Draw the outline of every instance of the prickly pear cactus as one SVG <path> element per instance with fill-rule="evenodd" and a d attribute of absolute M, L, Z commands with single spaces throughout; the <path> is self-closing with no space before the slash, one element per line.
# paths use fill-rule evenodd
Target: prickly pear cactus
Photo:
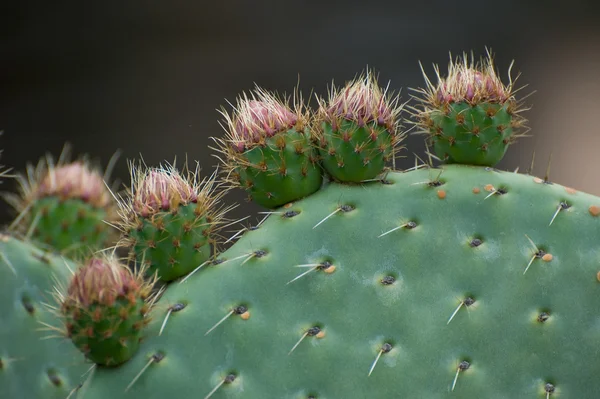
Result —
<path fill-rule="evenodd" d="M 232 235 L 240 239 L 224 253 L 199 249 L 200 255 L 178 249 L 187 214 L 179 208 L 199 208 L 178 179 L 152 177 L 123 202 L 122 240 L 141 264 L 150 267 L 159 276 L 177 262 L 178 272 L 167 278 L 158 302 L 141 302 L 137 286 L 109 267 L 73 280 L 55 308 L 74 344 L 99 364 L 80 381 L 79 399 L 130 398 L 266 398 L 317 399 L 460 398 L 464 399 L 561 398 L 594 399 L 600 391 L 598 346 L 600 327 L 597 315 L 600 302 L 600 198 L 531 175 L 500 171 L 493 167 L 516 136 L 512 129 L 522 124 L 511 83 L 505 87 L 493 73 L 490 59 L 475 65 L 464 60 L 450 65 L 449 77 L 427 87 L 421 108 L 413 107 L 415 123 L 425 129 L 443 166 L 419 165 L 404 171 L 386 171 L 385 156 L 393 154 L 402 134 L 393 130 L 397 108 L 379 106 L 385 97 L 376 85 L 362 85 L 358 94 L 348 88 L 339 113 L 334 101 L 324 107 L 334 118 L 323 121 L 323 107 L 298 131 L 297 116 L 279 102 L 254 103 L 246 98 L 240 100 L 246 110 L 227 119 L 230 130 L 226 138 L 217 140 L 229 183 L 245 189 L 256 201 L 273 210 L 259 225 Z M 198 239 L 219 241 L 210 220 L 194 215 L 209 227 L 196 232 Z M 221 193 L 212 193 L 213 187 L 203 212 L 218 212 Z M 78 306 L 74 314 L 68 302 L 76 297 L 81 305 L 91 297 L 101 309 Z M 106 348 L 127 354 L 107 368 Z M 343 163 L 325 159 L 342 153 Z M 153 249 L 164 251 L 161 256 L 152 256 Z M 90 353 L 101 350 L 100 361 Z M 165 262 L 166 253 L 178 261 Z M 309 130 L 321 124 L 320 134 Z"/>
<path fill-rule="evenodd" d="M 318 144 L 324 168 L 331 177 L 337 181 L 358 183 L 376 178 L 383 170 L 385 166 L 395 155 L 404 136 L 399 130 L 398 115 L 403 108 L 397 105 L 399 98 L 380 88 L 372 72 L 368 71 L 363 75 L 348 83 L 341 89 L 332 88 L 328 100 L 321 99 L 316 123 L 318 127 Z"/>
<path fill-rule="evenodd" d="M 222 194 L 215 194 L 215 176 L 200 181 L 198 171 L 182 173 L 172 166 L 142 170 L 131 165 L 133 189 L 128 198 L 119 202 L 122 219 L 118 224 L 122 234 L 121 244 L 129 249 L 131 258 L 143 266 L 148 276 L 156 275 L 159 279 L 166 282 L 174 280 L 191 272 L 210 258 L 214 240 L 211 236 L 223 220 L 223 215 L 229 208 L 216 206 L 221 198 Z"/>
<path fill-rule="evenodd" d="M 514 81 L 506 86 L 501 82 L 494 68 L 492 56 L 489 52 L 487 58 L 476 63 L 472 59 L 469 63 L 466 55 L 450 63 L 447 78 L 441 78 L 435 86 L 427 79 L 427 88 L 420 91 L 422 95 L 420 109 L 417 113 L 418 125 L 422 128 L 422 132 L 428 134 L 435 153 L 442 160 L 448 163 L 464 163 L 477 165 L 492 166 L 499 162 L 505 154 L 510 144 L 514 143 L 521 134 L 516 131 L 524 125 L 525 119 L 520 115 L 524 108 L 514 95 Z"/>
<path fill-rule="evenodd" d="M 238 98 L 237 107 L 231 115 L 222 111 L 228 129 L 225 139 L 216 139 L 225 169 L 226 180 L 233 186 L 244 188 L 251 199 L 268 208 L 275 208 L 291 201 L 307 196 L 318 190 L 323 180 L 320 167 L 317 161 L 317 151 L 312 145 L 316 135 L 309 122 L 309 118 L 301 97 L 297 93 L 294 99 L 296 109 L 291 109 L 285 101 L 261 88 L 257 88 L 250 99 L 245 95 Z"/>
<path fill-rule="evenodd" d="M 146 283 L 140 273 L 132 273 L 130 269 L 113 257 L 93 257 L 76 272 L 69 284 L 66 296 L 58 295 L 61 306 L 59 315 L 63 315 L 67 334 L 77 348 L 85 354 L 87 358 L 96 363 L 106 366 L 116 366 L 128 360 L 137 351 L 143 328 L 148 323 L 147 314 L 150 306 L 148 302 L 153 283 Z"/>
<path fill-rule="evenodd" d="M 547 184 L 533 177 L 478 167 L 460 165 L 388 174 L 385 182 L 353 187 L 334 183 L 308 198 L 281 210 L 289 213 L 273 214 L 259 229 L 246 233 L 232 248 L 218 257 L 219 261 L 181 283 L 171 284 L 154 312 L 155 321 L 137 356 L 118 370 L 98 370 L 85 397 L 89 399 L 120 395 L 125 398 L 176 397 L 202 397 L 218 386 L 213 398 L 446 398 L 542 398 L 549 394 L 572 398 L 594 398 L 600 388 L 596 375 L 600 365 L 597 349 L 600 333 L 595 310 L 600 304 L 598 232 L 600 199 L 556 184 Z M 240 318 L 238 306 L 244 306 L 250 317 Z M 186 305 L 181 311 L 171 313 L 176 304 Z M 145 372 L 124 392 L 147 364 Z M 167 315 L 168 320 L 161 335 L 159 331 Z M 213 331 L 207 332 L 227 315 Z"/>
<path fill-rule="evenodd" d="M 89 369 L 90 365 L 85 363 L 83 357 L 68 340 L 61 336 L 55 329 L 60 329 L 60 325 L 51 310 L 44 305 L 53 303 L 51 293 L 55 284 L 66 284 L 70 276 L 69 268 L 75 267 L 63 258 L 41 251 L 32 245 L 10 236 L 1 234 L 0 239 L 0 390 L 2 398 L 41 398 L 64 399 L 78 387 L 82 375 Z"/>
<path fill-rule="evenodd" d="M 25 234 L 40 245 L 59 251 L 71 257 L 82 258 L 110 243 L 114 236 L 114 231 L 108 223 L 115 221 L 115 204 L 99 170 L 95 168 L 85 159 L 72 162 L 65 162 L 62 157 L 56 165 L 50 156 L 40 161 L 35 169 L 29 165 L 27 175 L 18 175 L 17 179 L 21 187 L 20 195 L 8 195 L 7 199 L 19 213 L 14 225 L 21 233 Z"/>

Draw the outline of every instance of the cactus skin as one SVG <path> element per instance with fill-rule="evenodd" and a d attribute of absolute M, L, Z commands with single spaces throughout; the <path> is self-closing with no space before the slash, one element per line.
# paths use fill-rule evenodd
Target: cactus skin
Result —
<path fill-rule="evenodd" d="M 128 239 L 135 243 L 132 248 L 132 254 L 137 254 L 136 259 L 140 262 L 146 262 L 148 276 L 157 274 L 161 281 L 171 281 L 187 274 L 208 260 L 211 255 L 211 245 L 209 239 L 209 234 L 211 223 L 197 211 L 197 204 L 192 203 L 179 206 L 175 212 L 163 212 L 149 219 L 139 219 L 140 227 L 130 229 L 128 233 Z"/>
<path fill-rule="evenodd" d="M 389 172 L 386 184 L 375 182 L 360 186 L 333 183 L 288 208 L 295 216 L 273 214 L 256 230 L 250 231 L 217 259 L 232 260 L 205 268 L 182 283 L 171 284 L 155 308 L 154 319 L 137 355 L 117 370 L 98 369 L 84 399 L 174 397 L 203 397 L 220 384 L 211 398 L 375 398 L 433 398 L 491 399 L 556 397 L 594 399 L 600 391 L 598 345 L 600 337 L 596 315 L 600 300 L 599 198 L 529 176 L 466 165 L 445 165 L 441 171 L 421 169 L 403 173 Z M 296 276 L 309 269 L 293 266 L 325 262 L 337 267 L 319 268 L 288 284 Z M 244 318 L 236 311 L 208 335 L 204 335 L 216 322 L 243 304 L 251 316 Z M 181 311 L 171 314 L 160 337 L 158 333 L 170 306 L 180 303 L 188 305 Z M 127 391 L 123 391 L 150 360 L 149 366 Z M 380 351 L 382 356 L 369 377 L 369 370 Z M 343 206 L 348 206 L 315 227 L 326 216 Z M 287 354 L 305 333 L 306 337 L 291 354 Z M 454 392 L 451 388 L 458 371 Z"/>
<path fill-rule="evenodd" d="M 316 119 L 321 128 L 318 143 L 323 166 L 330 176 L 337 181 L 357 183 L 363 181 L 373 179 L 383 172 L 386 163 L 393 158 L 403 137 L 399 130 L 397 117 L 402 108 L 397 105 L 398 97 L 392 97 L 382 91 L 372 73 L 370 71 L 350 82 L 341 90 L 333 88 L 327 101 L 320 99 L 320 107 Z"/>
<path fill-rule="evenodd" d="M 224 109 L 222 113 L 225 118 L 228 132 L 225 139 L 215 139 L 224 158 L 225 174 L 231 186 L 244 188 L 252 200 L 266 208 L 276 208 L 287 203 L 307 196 L 318 190 L 322 183 L 322 172 L 318 162 L 317 152 L 311 143 L 315 140 L 315 135 L 308 123 L 308 116 L 304 109 L 301 97 L 295 98 L 296 110 L 290 109 L 286 102 L 260 88 L 256 87 L 251 100 L 244 96 L 239 98 L 236 110 L 231 116 Z"/>
<path fill-rule="evenodd" d="M 438 158 L 447 163 L 458 163 L 485 166 L 494 166 L 503 158 L 509 145 L 522 135 L 516 131 L 525 124 L 526 120 L 519 114 L 524 110 L 514 96 L 513 80 L 506 87 L 496 74 L 491 53 L 487 57 L 476 64 L 473 61 L 469 62 L 466 55 L 450 62 L 446 79 L 439 77 L 439 69 L 436 68 L 439 81 L 435 87 L 426 77 L 428 87 L 417 91 L 422 94 L 420 109 L 415 109 L 414 115 L 418 120 L 417 125 L 421 126 L 422 132 L 429 135 L 429 140 Z"/>
<path fill-rule="evenodd" d="M 472 105 L 466 102 L 450 103 L 443 111 L 430 113 L 432 135 L 432 141 L 435 154 L 447 163 L 467 163 L 475 165 L 493 166 L 501 160 L 505 154 L 513 136 L 513 130 L 511 126 L 514 112 L 510 104 L 481 103 L 476 105 Z"/>
<path fill-rule="evenodd" d="M 306 132 L 301 132 L 291 129 L 287 131 L 265 139 L 265 145 L 247 151 L 239 156 L 243 159 L 233 176 L 242 186 L 246 187 L 251 199 L 263 206 L 269 208 L 275 208 L 297 199 L 310 195 L 320 188 L 322 181 L 321 170 L 316 161 L 316 155 L 310 144 L 310 135 Z"/>
<path fill-rule="evenodd" d="M 6 235 L 0 235 L 0 397 L 6 398 L 49 399 L 64 399 L 78 386 L 81 377 L 89 368 L 83 357 L 68 341 L 55 338 L 45 339 L 57 333 L 53 331 L 45 331 L 46 327 L 43 323 L 58 329 L 61 323 L 51 310 L 43 305 L 52 303 L 51 292 L 56 283 L 66 284 L 70 275 L 67 265 L 74 270 L 74 265 L 62 258 L 44 252 L 30 244 Z"/>
<path fill-rule="evenodd" d="M 354 122 L 347 120 L 341 120 L 335 129 L 330 123 L 324 122 L 322 138 L 320 142 L 321 149 L 322 163 L 327 172 L 336 180 L 344 182 L 359 182 L 377 177 L 383 170 L 387 161 L 391 160 L 392 152 L 392 143 L 393 137 L 385 127 L 379 126 L 374 122 L 361 127 Z"/>
<path fill-rule="evenodd" d="M 115 258 L 92 258 L 76 272 L 71 281 L 67 292 L 60 304 L 68 336 L 76 347 L 92 362 L 106 366 L 117 366 L 130 359 L 137 350 L 143 329 L 150 320 L 146 317 L 150 306 L 147 302 L 152 286 L 144 281 L 142 275 L 135 275 L 125 266 L 120 264 Z"/>
<path fill-rule="evenodd" d="M 46 246 L 74 258 L 81 258 L 87 256 L 93 251 L 101 249 L 115 238 L 114 230 L 104 221 L 113 222 L 115 218 L 115 204 L 109 190 L 106 187 L 102 176 L 97 168 L 93 168 L 87 161 L 82 160 L 69 163 L 60 162 L 55 166 L 50 157 L 39 162 L 36 169 L 29 168 L 27 177 L 22 175 L 17 177 L 21 187 L 21 195 L 8 195 L 7 199 L 20 214 L 21 221 L 16 227 L 38 244 Z"/>
<path fill-rule="evenodd" d="M 74 257 L 87 254 L 94 250 L 102 248 L 104 244 L 110 241 L 110 226 L 102 221 L 109 218 L 106 209 L 96 207 L 79 199 L 61 199 L 57 197 L 38 198 L 31 207 L 31 215 L 40 215 L 32 234 L 32 239 L 43 244 Z M 31 224 L 35 219 L 31 218 Z"/>

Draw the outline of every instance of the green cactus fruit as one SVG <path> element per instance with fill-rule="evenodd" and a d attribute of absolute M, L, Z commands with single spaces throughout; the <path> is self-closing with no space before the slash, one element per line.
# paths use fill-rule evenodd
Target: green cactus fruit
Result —
<path fill-rule="evenodd" d="M 214 175 L 199 182 L 197 169 L 193 173 L 186 168 L 181 173 L 174 166 L 144 169 L 131 164 L 133 187 L 128 199 L 120 201 L 120 230 L 124 233 L 120 244 L 130 248 L 130 256 L 144 266 L 148 277 L 157 274 L 161 281 L 168 282 L 187 274 L 206 262 L 211 257 L 211 247 L 214 243 L 216 229 L 222 223 L 224 214 L 231 208 L 220 208 L 216 206 L 224 192 L 218 190 Z"/>
<path fill-rule="evenodd" d="M 436 66 L 436 72 L 439 80 L 435 87 L 426 76 L 427 88 L 419 90 L 422 95 L 420 108 L 414 111 L 423 133 L 428 134 L 430 143 L 439 159 L 447 163 L 457 163 L 488 166 L 494 166 L 502 159 L 510 144 L 523 135 L 516 131 L 526 123 L 520 112 L 524 110 L 514 95 L 514 80 L 506 87 L 497 75 L 493 63 L 492 55 L 488 52 L 488 57 L 475 64 L 472 59 L 470 63 L 466 55 L 449 64 L 448 76 L 442 79 Z"/>
<path fill-rule="evenodd" d="M 55 284 L 65 284 L 71 275 L 69 270 L 76 267 L 63 258 L 44 252 L 29 243 L 7 235 L 0 234 L 0 398 L 53 399 L 64 399 L 77 389 L 81 377 L 89 367 L 82 355 L 66 340 L 60 341 L 55 338 L 60 327 L 60 321 L 48 305 L 52 302 L 51 292 Z"/>
<path fill-rule="evenodd" d="M 599 321 L 600 285 L 597 275 L 600 268 L 600 198 L 524 175 L 470 165 L 445 165 L 440 169 L 390 172 L 384 181 L 361 185 L 331 184 L 267 219 L 258 229 L 246 232 L 235 245 L 186 281 L 169 285 L 156 307 L 146 338 L 135 357 L 117 370 L 97 370 L 84 399 L 125 398 L 239 398 L 318 399 L 459 398 L 466 399 L 559 398 L 596 399 L 600 390 Z"/>
<path fill-rule="evenodd" d="M 223 156 L 227 179 L 233 187 L 241 187 L 245 189 L 252 200 L 267 208 L 275 208 L 313 193 L 321 187 L 322 175 L 317 159 L 317 154 L 311 143 L 316 137 L 308 125 L 308 115 L 304 108 L 302 98 L 296 95 L 294 111 L 289 107 L 286 100 L 282 100 L 275 95 L 257 87 L 250 98 L 245 95 L 239 97 L 234 112 L 230 116 L 225 110 L 221 111 L 227 123 L 227 135 L 225 139 L 215 139 L 219 146 L 218 150 Z"/>
<path fill-rule="evenodd" d="M 332 88 L 328 100 L 319 99 L 320 105 L 316 123 L 320 127 L 318 144 L 323 166 L 336 181 L 357 183 L 373 179 L 383 172 L 386 162 L 393 159 L 404 136 L 400 133 L 397 119 L 402 107 L 397 105 L 399 98 L 388 95 L 386 90 L 381 89 L 371 71 L 350 82 L 342 89 Z"/>
<path fill-rule="evenodd" d="M 116 237 L 115 232 L 107 222 L 114 222 L 116 215 L 115 203 L 109 189 L 105 185 L 102 174 L 85 159 L 67 163 L 61 161 L 55 166 L 51 157 L 41 160 L 36 168 L 29 166 L 27 175 L 16 176 L 22 190 L 19 195 L 8 194 L 6 198 L 19 213 L 14 225 L 20 232 L 39 244 L 52 248 L 65 254 L 72 258 L 84 257 L 112 242 Z"/>
<path fill-rule="evenodd" d="M 130 359 L 138 349 L 143 329 L 149 321 L 148 314 L 154 297 L 150 295 L 154 282 L 146 282 L 141 273 L 134 273 L 115 258 L 104 257 L 91 259 L 75 273 L 69 284 L 67 292 L 59 296 L 60 310 L 63 316 L 66 333 L 73 343 L 88 359 L 97 364 L 105 366 L 117 366 Z"/>

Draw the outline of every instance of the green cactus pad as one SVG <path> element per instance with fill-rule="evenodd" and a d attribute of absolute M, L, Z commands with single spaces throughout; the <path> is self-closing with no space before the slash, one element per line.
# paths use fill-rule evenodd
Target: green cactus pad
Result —
<path fill-rule="evenodd" d="M 327 172 L 336 180 L 344 182 L 359 182 L 375 178 L 383 171 L 385 164 L 393 154 L 393 137 L 388 131 L 386 127 L 373 122 L 360 126 L 352 121 L 341 119 L 339 127 L 335 130 L 330 123 L 324 121 L 322 138 L 320 142 L 320 151 L 323 165 Z"/>
<path fill-rule="evenodd" d="M 465 165 L 445 165 L 438 180 L 439 170 L 419 170 L 403 173 L 389 172 L 384 185 L 380 181 L 361 186 L 331 184 L 310 197 L 296 203 L 284 214 L 273 215 L 256 230 L 248 232 L 216 262 L 182 283 L 171 284 L 157 305 L 147 338 L 134 358 L 116 370 L 98 369 L 84 399 L 177 397 L 322 399 L 455 398 L 467 399 L 554 398 L 596 399 L 600 390 L 599 322 L 600 294 L 599 198 L 528 176 Z M 174 314 L 170 310 L 176 304 L 186 304 L 185 308 Z"/>
<path fill-rule="evenodd" d="M 211 228 L 211 223 L 205 216 L 196 214 L 197 204 L 190 203 L 180 206 L 169 212 L 160 212 L 149 218 L 139 217 L 139 223 L 137 228 L 131 228 L 128 233 L 129 239 L 133 241 L 132 251 L 138 262 L 143 263 L 147 266 L 147 275 L 150 276 L 156 273 L 161 281 L 171 281 L 189 273 L 209 259 L 211 252 L 211 242 L 209 238 L 209 232 Z"/>
<path fill-rule="evenodd" d="M 60 320 L 42 304 L 53 304 L 51 292 L 57 281 L 65 285 L 70 274 L 68 267 L 75 268 L 63 258 L 44 253 L 30 244 L 8 236 L 0 235 L 0 398 L 53 399 L 65 399 L 78 385 L 82 376 L 91 365 L 85 363 L 84 358 L 65 337 L 47 339 L 61 334 L 57 331 L 46 330 L 44 323 L 59 328 Z"/>
<path fill-rule="evenodd" d="M 241 154 L 236 155 L 235 179 L 244 187 L 254 201 L 268 208 L 274 208 L 307 196 L 315 192 L 320 188 L 322 181 L 321 169 L 316 162 L 316 151 L 310 146 L 308 133 L 291 129 L 265 139 L 265 146 L 257 146 Z"/>
<path fill-rule="evenodd" d="M 88 255 L 93 251 L 103 248 L 110 238 L 110 226 L 102 221 L 107 219 L 107 213 L 105 209 L 96 207 L 79 199 L 68 199 L 62 200 L 56 197 L 46 197 L 35 200 L 31 207 L 32 239 L 43 245 L 47 245 L 72 257 L 83 255 Z"/>
<path fill-rule="evenodd" d="M 501 160 L 506 152 L 513 135 L 513 130 L 512 126 L 513 116 L 510 111 L 511 103 L 507 102 L 503 104 L 485 102 L 475 105 L 465 102 L 447 104 L 444 110 L 435 110 L 430 113 L 430 132 L 435 154 L 446 163 L 458 163 L 488 166 L 493 166 Z"/>

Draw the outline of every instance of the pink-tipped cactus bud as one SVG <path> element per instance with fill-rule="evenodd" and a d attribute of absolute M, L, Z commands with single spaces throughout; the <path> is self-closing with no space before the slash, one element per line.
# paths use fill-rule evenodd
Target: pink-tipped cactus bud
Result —
<path fill-rule="evenodd" d="M 199 182 L 199 169 L 192 172 L 185 167 L 181 172 L 173 166 L 147 168 L 132 163 L 130 167 L 133 186 L 126 199 L 119 202 L 121 221 L 117 223 L 122 233 L 121 245 L 129 247 L 131 257 L 144 264 L 148 276 L 157 274 L 159 279 L 165 282 L 172 281 L 189 273 L 210 258 L 215 238 L 213 234 L 222 223 L 224 214 L 230 209 L 218 204 L 226 191 L 220 191 L 214 175 Z"/>
<path fill-rule="evenodd" d="M 328 100 L 319 99 L 320 105 L 318 115 L 316 119 L 321 130 L 319 143 L 323 166 L 332 178 L 338 181 L 357 183 L 373 179 L 383 171 L 388 161 L 394 158 L 399 144 L 404 136 L 399 130 L 398 117 L 403 107 L 398 105 L 399 97 L 389 94 L 386 89 L 380 87 L 372 71 L 368 71 L 339 89 L 332 87 Z"/>
<path fill-rule="evenodd" d="M 292 109 L 289 105 L 289 99 L 280 97 L 257 86 L 250 96 L 243 94 L 238 97 L 236 105 L 231 113 L 221 109 L 225 122 L 226 138 L 216 140 L 219 146 L 218 150 L 224 156 L 220 157 L 224 165 L 225 180 L 233 186 L 245 189 L 251 199 L 268 208 L 275 208 L 313 193 L 320 187 L 322 181 L 321 170 L 318 165 L 317 150 L 311 145 L 316 139 L 315 130 L 309 126 L 309 113 L 306 109 L 299 92 L 294 93 Z"/>
<path fill-rule="evenodd" d="M 301 109 L 293 110 L 282 100 L 275 95 L 257 87 L 250 98 L 245 95 L 239 97 L 235 111 L 231 116 L 224 111 L 221 112 L 226 120 L 230 145 L 236 151 L 243 152 L 257 144 L 264 143 L 265 139 L 293 128 L 299 123 L 301 129 L 305 123 L 305 117 L 302 113 Z"/>
<path fill-rule="evenodd" d="M 492 62 L 491 55 L 486 61 L 475 64 L 474 62 L 468 63 L 466 55 L 463 58 L 449 64 L 448 77 L 439 79 L 437 87 L 433 88 L 430 98 L 431 101 L 439 105 L 465 101 L 474 104 L 488 101 L 502 103 L 508 100 L 511 96 L 511 85 L 505 86 L 497 75 Z"/>
<path fill-rule="evenodd" d="M 49 168 L 35 189 L 32 194 L 39 198 L 55 196 L 64 199 L 80 199 L 93 205 L 99 208 L 103 208 L 109 205 L 112 199 L 109 191 L 106 187 L 103 178 L 101 174 L 82 161 L 78 161 Z"/>
<path fill-rule="evenodd" d="M 75 273 L 62 300 L 61 309 L 65 322 L 67 334 L 76 346 L 93 362 L 108 366 L 116 366 L 128 360 L 137 350 L 144 326 L 149 322 L 147 315 L 153 300 L 151 293 L 153 283 L 144 281 L 141 275 L 134 273 L 116 259 L 109 257 L 91 259 Z"/>
<path fill-rule="evenodd" d="M 391 131 L 395 131 L 396 127 L 396 120 L 401 108 L 397 105 L 398 97 L 390 98 L 385 91 L 378 84 L 372 72 L 368 71 L 365 75 L 358 78 L 350 82 L 341 90 L 332 89 L 328 103 L 322 102 L 320 112 L 324 114 L 326 119 L 331 122 L 341 119 L 351 120 L 355 122 L 360 126 L 373 122 L 386 127 Z"/>
<path fill-rule="evenodd" d="M 184 179 L 175 169 L 151 168 L 139 177 L 133 197 L 133 210 L 138 214 L 144 217 L 147 217 L 160 211 L 168 211 L 179 206 L 181 204 L 187 204 L 191 202 L 196 202 L 198 198 L 197 188 Z"/>
<path fill-rule="evenodd" d="M 492 166 L 501 160 L 510 144 L 520 135 L 514 132 L 526 122 L 520 114 L 519 104 L 515 98 L 512 79 L 507 86 L 500 80 L 495 70 L 491 53 L 485 58 L 476 63 L 472 56 L 470 61 L 466 54 L 450 62 L 447 77 L 441 76 L 436 66 L 438 81 L 435 85 L 426 77 L 427 88 L 419 90 L 422 95 L 420 108 L 414 108 L 416 117 L 423 133 L 429 134 L 431 144 L 437 157 L 445 162 Z"/>
<path fill-rule="evenodd" d="M 41 160 L 36 167 L 28 165 L 27 175 L 18 175 L 17 180 L 21 187 L 20 193 L 7 198 L 19 213 L 17 227 L 23 232 L 27 232 L 35 242 L 66 254 L 71 258 L 85 256 L 92 252 L 113 244 L 116 237 L 115 231 L 110 227 L 116 218 L 116 201 L 104 181 L 109 172 L 103 173 L 84 158 L 71 162 L 64 159 L 68 156 L 64 153 L 56 164 L 50 156 Z"/>
<path fill-rule="evenodd" d="M 69 300 L 85 307 L 95 304 L 113 306 L 117 298 L 122 297 L 129 297 L 139 294 L 141 289 L 144 285 L 138 276 L 136 276 L 127 268 L 112 259 L 92 258 L 74 275 L 69 285 L 67 293 Z"/>

